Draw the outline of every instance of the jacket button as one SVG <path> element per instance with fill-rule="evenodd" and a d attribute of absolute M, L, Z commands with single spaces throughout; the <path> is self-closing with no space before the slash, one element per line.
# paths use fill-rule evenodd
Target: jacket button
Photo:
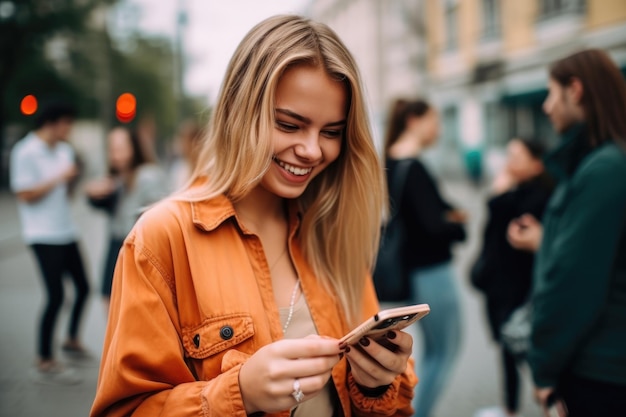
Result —
<path fill-rule="evenodd" d="M 227 326 L 223 326 L 220 330 L 220 335 L 223 340 L 228 340 L 232 338 L 234 334 L 233 328 L 231 326 L 225 325 Z"/>
<path fill-rule="evenodd" d="M 197 334 L 193 337 L 193 342 L 196 348 L 198 348 L 200 344 L 200 336 L 201 335 Z"/>

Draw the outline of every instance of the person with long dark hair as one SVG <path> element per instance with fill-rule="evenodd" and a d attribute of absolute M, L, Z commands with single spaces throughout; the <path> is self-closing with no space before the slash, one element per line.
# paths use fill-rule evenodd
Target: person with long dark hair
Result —
<path fill-rule="evenodd" d="M 443 198 L 435 178 L 420 157 L 423 151 L 435 144 L 439 134 L 439 119 L 437 111 L 428 103 L 422 100 L 409 100 L 399 99 L 391 107 L 384 147 L 386 162 L 388 185 L 402 161 L 410 161 L 399 212 L 406 227 L 407 240 L 404 254 L 405 268 L 409 273 L 412 301 L 417 302 L 426 302 L 432 307 L 428 318 L 419 322 L 423 337 L 423 354 L 417 365 L 422 382 L 418 386 L 414 403 L 416 411 L 415 416 L 425 417 L 430 415 L 449 378 L 459 351 L 461 339 L 461 318 L 459 292 L 452 264 L 452 244 L 465 240 L 466 213 L 455 208 Z"/>
<path fill-rule="evenodd" d="M 481 251 L 471 270 L 471 282 L 485 297 L 486 314 L 493 339 L 500 345 L 504 401 L 504 407 L 498 406 L 482 409 L 475 413 L 475 417 L 495 417 L 516 416 L 519 408 L 520 378 L 519 365 L 522 360 L 503 343 L 501 335 L 502 326 L 515 310 L 526 303 L 530 295 L 534 254 L 513 248 L 507 241 L 507 229 L 510 222 L 522 215 L 527 213 L 541 219 L 553 187 L 553 180 L 546 171 L 542 160 L 545 150 L 544 145 L 536 139 L 514 138 L 508 143 L 506 165 L 494 178 L 491 196 L 487 202 L 488 212 Z"/>
<path fill-rule="evenodd" d="M 115 264 L 124 240 L 134 225 L 143 210 L 166 195 L 169 191 L 167 187 L 164 174 L 156 164 L 149 163 L 142 149 L 141 144 L 136 134 L 127 128 L 119 126 L 112 129 L 107 136 L 108 160 L 108 172 L 106 176 L 100 179 L 93 180 L 86 184 L 85 189 L 89 202 L 93 207 L 105 210 L 109 217 L 109 242 L 103 269 L 101 292 L 107 310 L 110 297 Z"/>
<path fill-rule="evenodd" d="M 508 236 L 514 247 L 537 251 L 532 297 L 533 311 L 531 345 L 528 357 L 536 387 L 536 394 L 541 406 L 548 408 L 556 397 L 557 408 L 568 408 L 570 417 L 620 416 L 626 408 L 626 112 L 626 83 L 619 69 L 606 52 L 595 49 L 581 51 L 557 61 L 549 69 L 549 92 L 543 106 L 555 129 L 564 136 L 560 145 L 547 159 L 547 165 L 559 182 L 544 214 L 543 225 L 531 215 L 525 215 L 510 224 Z"/>

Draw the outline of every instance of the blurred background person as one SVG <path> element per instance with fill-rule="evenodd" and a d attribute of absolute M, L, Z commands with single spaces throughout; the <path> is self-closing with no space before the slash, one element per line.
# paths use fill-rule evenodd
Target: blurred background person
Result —
<path fill-rule="evenodd" d="M 532 215 L 526 214 L 509 227 L 509 239 L 513 246 L 528 250 L 538 250 L 534 272 L 532 298 L 533 312 L 531 346 L 528 357 L 536 387 L 536 395 L 540 404 L 547 409 L 550 397 L 561 397 L 568 409 L 570 417 L 620 416 L 626 408 L 626 183 L 626 84 L 617 66 L 604 51 L 593 49 L 582 51 L 556 61 L 549 69 L 549 94 L 542 106 L 556 131 L 563 136 L 560 145 L 547 159 L 551 172 L 557 173 L 559 183 L 546 209 L 543 226 Z"/>
<path fill-rule="evenodd" d="M 126 127 L 115 127 L 109 133 L 107 138 L 108 158 L 108 172 L 105 177 L 88 182 L 85 186 L 85 191 L 89 202 L 93 207 L 105 210 L 109 218 L 108 228 L 109 242 L 106 257 L 104 262 L 101 291 L 107 311 L 111 292 L 113 273 L 118 254 L 124 240 L 140 215 L 143 209 L 159 200 L 168 193 L 165 176 L 161 169 L 155 164 L 148 161 L 143 151 L 138 137 Z"/>
<path fill-rule="evenodd" d="M 520 390 L 519 358 L 502 343 L 500 328 L 513 311 L 527 302 L 530 293 L 534 253 L 513 248 L 507 241 L 507 227 L 511 221 L 526 213 L 531 213 L 537 220 L 541 218 L 553 187 L 553 181 L 543 166 L 544 145 L 535 139 L 515 138 L 508 143 L 506 165 L 495 177 L 492 188 L 492 194 L 487 203 L 488 212 L 481 251 L 471 270 L 471 283 L 485 295 L 486 314 L 493 339 L 500 344 L 504 401 L 504 407 L 498 406 L 482 409 L 476 413 L 474 417 L 501 417 L 518 415 Z"/>
<path fill-rule="evenodd" d="M 157 149 L 157 125 L 155 117 L 153 114 L 148 113 L 139 118 L 136 129 L 134 133 L 138 138 L 142 153 L 147 163 L 159 164 L 160 162 Z"/>
<path fill-rule="evenodd" d="M 169 172 L 170 190 L 173 192 L 181 189 L 186 184 L 195 168 L 198 155 L 198 144 L 201 139 L 201 130 L 197 122 L 192 119 L 188 119 L 181 124 L 178 129 L 174 144 L 175 150 L 175 157 L 170 167 Z"/>
<path fill-rule="evenodd" d="M 431 307 L 431 314 L 419 323 L 423 338 L 423 353 L 417 367 L 420 378 L 414 401 L 415 416 L 425 417 L 431 414 L 449 378 L 459 352 L 461 340 L 461 324 L 459 291 L 452 265 L 452 243 L 463 241 L 466 237 L 464 224 L 467 219 L 465 212 L 456 209 L 442 197 L 437 182 L 420 158 L 422 152 L 435 144 L 439 134 L 439 119 L 437 111 L 423 100 L 398 100 L 392 106 L 389 117 L 384 149 L 388 179 L 392 177 L 400 161 L 410 159 L 412 163 L 408 172 L 400 210 L 404 219 L 408 234 L 405 256 L 412 286 L 412 300 L 416 303 L 428 303 Z"/>
<path fill-rule="evenodd" d="M 69 185 L 78 174 L 73 148 L 66 141 L 70 133 L 76 112 L 73 106 L 62 102 L 52 102 L 42 108 L 35 121 L 35 130 L 29 133 L 13 147 L 11 152 L 10 171 L 11 190 L 17 195 L 23 239 L 31 248 L 37 260 L 46 292 L 46 305 L 40 320 L 38 340 L 38 362 L 32 376 L 36 382 L 51 384 L 75 384 L 81 382 L 81 377 L 55 359 L 53 350 L 55 325 L 63 302 L 64 294 L 63 277 L 67 272 L 76 291 L 66 339 L 62 346 L 64 351 L 77 357 L 88 355 L 79 338 L 79 331 L 89 287 L 81 254 L 78 245 L 78 230 L 72 219 L 69 195 Z"/>

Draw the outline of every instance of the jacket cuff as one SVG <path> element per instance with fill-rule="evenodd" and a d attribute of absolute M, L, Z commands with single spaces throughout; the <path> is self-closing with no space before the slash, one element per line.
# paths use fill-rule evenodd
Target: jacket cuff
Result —
<path fill-rule="evenodd" d="M 239 383 L 239 374 L 244 361 L 250 356 L 237 351 L 232 350 L 226 353 L 222 361 L 221 375 L 209 383 L 202 391 L 202 406 L 203 416 L 229 415 L 235 417 L 248 417 L 244 405 Z"/>
<path fill-rule="evenodd" d="M 357 386 L 361 392 L 362 393 L 367 397 L 379 397 L 383 395 L 388 389 L 391 385 L 391 384 L 379 386 L 374 388 L 366 387 L 357 383 L 356 384 Z"/>
<path fill-rule="evenodd" d="M 386 389 L 380 396 L 369 396 L 364 393 L 359 385 L 355 381 L 352 373 L 348 371 L 347 383 L 350 397 L 355 408 L 363 412 L 368 413 L 387 415 L 391 415 L 396 411 L 397 407 L 398 392 L 400 383 L 400 378 L 396 378 Z"/>

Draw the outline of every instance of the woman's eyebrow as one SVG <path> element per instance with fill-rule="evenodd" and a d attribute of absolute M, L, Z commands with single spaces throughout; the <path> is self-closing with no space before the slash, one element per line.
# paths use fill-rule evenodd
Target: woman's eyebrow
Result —
<path fill-rule="evenodd" d="M 275 111 L 300 121 L 306 124 L 311 124 L 312 120 L 287 109 L 277 108 Z M 326 127 L 335 126 L 339 126 L 344 125 L 347 123 L 345 119 L 338 121 L 329 123 L 325 125 Z"/>

